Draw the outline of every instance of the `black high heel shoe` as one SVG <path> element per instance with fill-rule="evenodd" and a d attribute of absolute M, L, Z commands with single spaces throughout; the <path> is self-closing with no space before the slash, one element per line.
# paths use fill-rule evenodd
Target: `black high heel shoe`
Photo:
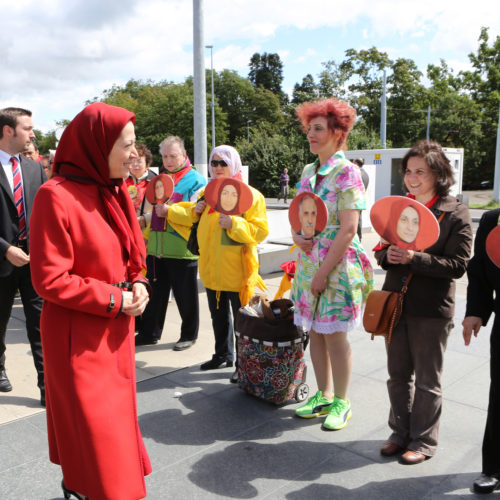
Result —
<path fill-rule="evenodd" d="M 70 499 L 72 495 L 78 500 L 89 500 L 88 497 L 84 496 L 77 492 L 70 490 L 65 487 L 64 480 L 61 481 L 61 486 L 63 491 L 64 497 L 66 500 Z"/>

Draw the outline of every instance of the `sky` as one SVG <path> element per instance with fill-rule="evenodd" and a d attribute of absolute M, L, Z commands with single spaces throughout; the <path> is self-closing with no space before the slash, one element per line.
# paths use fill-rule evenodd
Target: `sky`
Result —
<path fill-rule="evenodd" d="M 56 120 L 72 119 L 88 101 L 114 85 L 123 85 L 130 79 L 182 82 L 193 73 L 192 45 L 193 41 L 193 0 L 0 0 L 3 27 L 0 31 L 0 107 L 17 106 L 32 110 L 35 127 L 45 132 L 56 128 Z M 500 2 L 492 0 L 418 0 L 357 0 L 353 2 L 330 0 L 202 0 L 204 16 L 204 45 L 213 45 L 213 64 L 216 71 L 230 69 L 247 78 L 249 58 L 256 52 L 278 53 L 283 63 L 283 89 L 289 94 L 308 72 L 316 78 L 322 69 L 322 63 L 331 60 L 342 62 L 347 49 L 363 50 L 372 47 L 388 53 L 389 58 L 411 58 L 424 73 L 428 64 L 438 64 L 441 58 L 456 72 L 470 68 L 468 54 L 477 51 L 481 27 L 489 27 L 490 44 L 500 35 Z M 210 50 L 206 49 L 206 67 L 210 68 Z"/>

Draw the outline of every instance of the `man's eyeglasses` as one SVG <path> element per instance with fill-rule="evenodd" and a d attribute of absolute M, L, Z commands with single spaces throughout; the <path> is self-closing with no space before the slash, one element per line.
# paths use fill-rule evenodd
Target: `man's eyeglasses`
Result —
<path fill-rule="evenodd" d="M 215 168 L 215 167 L 219 166 L 224 167 L 228 166 L 226 162 L 223 160 L 212 160 L 211 162 L 211 166 Z"/>

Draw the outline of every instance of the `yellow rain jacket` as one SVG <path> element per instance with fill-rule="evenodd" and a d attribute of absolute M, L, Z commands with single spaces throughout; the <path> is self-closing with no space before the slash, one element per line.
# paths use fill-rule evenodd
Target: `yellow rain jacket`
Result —
<path fill-rule="evenodd" d="M 216 291 L 226 291 L 239 292 L 241 304 L 246 305 L 254 293 L 255 285 L 263 290 L 267 288 L 258 272 L 259 267 L 257 249 L 257 244 L 263 241 L 269 233 L 265 201 L 263 194 L 250 186 L 253 196 L 253 203 L 249 210 L 240 216 L 232 216 L 232 228 L 224 231 L 219 225 L 219 213 L 212 211 L 208 205 L 200 217 L 195 213 L 193 204 L 191 215 L 193 222 L 199 219 L 198 234 L 198 240 L 200 256 L 198 262 L 200 278 L 205 287 Z"/>

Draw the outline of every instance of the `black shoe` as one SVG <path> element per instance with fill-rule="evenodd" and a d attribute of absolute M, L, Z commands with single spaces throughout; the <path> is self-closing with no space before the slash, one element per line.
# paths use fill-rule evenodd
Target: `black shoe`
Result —
<path fill-rule="evenodd" d="M 230 368 L 233 367 L 233 363 L 234 365 L 233 361 L 229 360 L 227 361 L 226 362 L 226 367 Z"/>
<path fill-rule="evenodd" d="M 12 391 L 12 386 L 6 374 L 6 370 L 1 370 L 0 373 L 0 392 L 8 392 Z"/>
<path fill-rule="evenodd" d="M 483 473 L 475 480 L 473 484 L 473 488 L 476 493 L 483 493 L 487 494 L 491 493 L 500 486 L 500 479 L 494 475 L 490 476 Z"/>
<path fill-rule="evenodd" d="M 64 497 L 66 500 L 71 498 L 72 494 L 77 500 L 90 500 L 85 496 L 77 492 L 70 490 L 65 487 L 64 480 L 61 481 L 61 486 L 63 490 Z"/>
<path fill-rule="evenodd" d="M 200 366 L 200 370 L 210 370 L 220 368 L 225 362 L 227 367 L 228 366 L 226 361 L 223 359 L 214 356 L 212 359 L 204 363 Z"/>
<path fill-rule="evenodd" d="M 43 389 L 41 389 L 41 395 L 40 402 L 41 406 L 46 407 L 46 403 L 45 390 Z"/>
<path fill-rule="evenodd" d="M 154 345 L 158 343 L 158 340 L 141 335 L 136 335 L 135 338 L 135 345 L 137 346 L 150 345 Z"/>
<path fill-rule="evenodd" d="M 236 369 L 232 375 L 231 374 L 230 381 L 232 383 L 238 383 L 239 379 L 238 374 L 238 370 Z"/>
<path fill-rule="evenodd" d="M 185 350 L 193 346 L 196 341 L 197 340 L 185 340 L 179 339 L 172 349 L 175 351 L 180 351 Z"/>

